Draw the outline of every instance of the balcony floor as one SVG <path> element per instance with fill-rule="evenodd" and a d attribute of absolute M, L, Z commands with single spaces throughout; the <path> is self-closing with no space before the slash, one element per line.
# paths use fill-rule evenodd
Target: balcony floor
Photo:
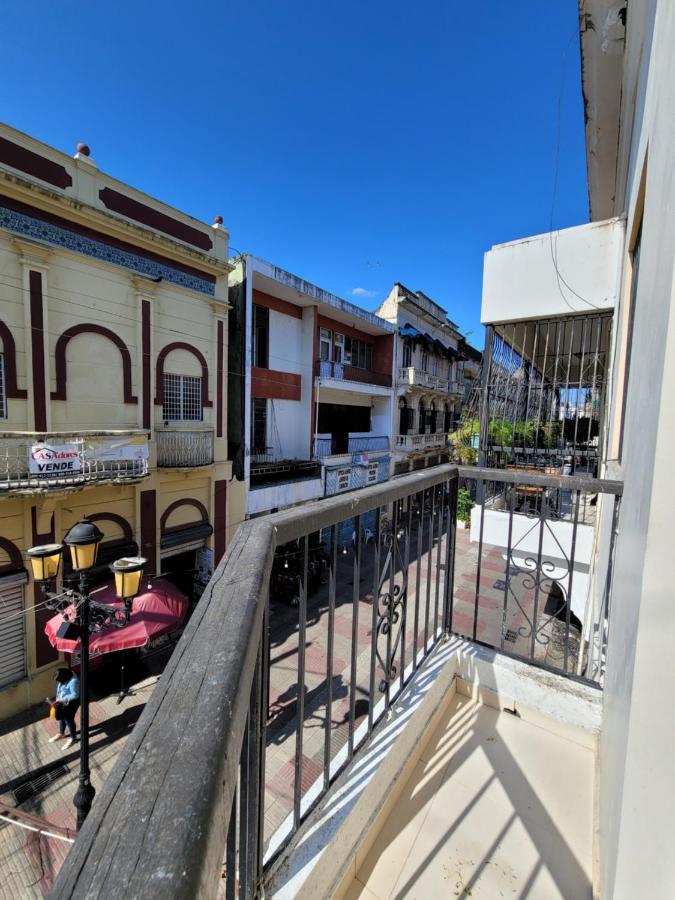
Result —
<path fill-rule="evenodd" d="M 357 875 L 344 897 L 384 900 L 403 898 L 511 898 L 582 900 L 591 896 L 593 771 L 593 751 L 559 734 L 456 694 L 365 858 L 357 859 Z"/>

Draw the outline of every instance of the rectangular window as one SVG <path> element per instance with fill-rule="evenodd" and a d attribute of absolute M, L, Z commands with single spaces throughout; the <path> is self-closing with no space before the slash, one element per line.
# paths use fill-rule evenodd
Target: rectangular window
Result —
<path fill-rule="evenodd" d="M 331 361 L 331 330 L 324 328 L 320 328 L 319 345 L 319 357 L 321 361 Z"/>
<path fill-rule="evenodd" d="M 252 401 L 252 416 L 251 431 L 252 453 L 257 455 L 265 453 L 267 440 L 267 399 L 255 398 Z"/>
<path fill-rule="evenodd" d="M 342 364 L 344 359 L 344 351 L 345 339 L 344 335 L 336 333 L 335 336 L 333 351 L 333 359 L 335 363 Z"/>
<path fill-rule="evenodd" d="M 4 356 L 0 352 L 0 418 L 8 418 L 7 408 L 6 387 L 4 367 Z"/>
<path fill-rule="evenodd" d="M 378 463 L 372 463 L 368 465 L 367 480 L 367 484 L 373 484 L 377 482 L 378 478 Z"/>
<path fill-rule="evenodd" d="M 412 366 L 412 348 L 410 344 L 406 342 L 403 346 L 402 365 L 405 369 Z"/>
<path fill-rule="evenodd" d="M 197 376 L 189 376 L 165 373 L 164 380 L 163 419 L 168 422 L 185 421 L 202 421 L 203 417 L 202 400 L 202 378 Z"/>
<path fill-rule="evenodd" d="M 350 485 L 350 468 L 337 469 L 337 492 L 348 490 Z"/>
<path fill-rule="evenodd" d="M 428 371 L 428 353 L 425 349 L 421 353 L 421 367 L 424 372 Z"/>
<path fill-rule="evenodd" d="M 269 368 L 269 310 L 265 307 L 254 305 L 253 324 L 253 367 L 265 368 Z"/>
<path fill-rule="evenodd" d="M 345 339 L 344 350 L 344 362 L 347 366 L 352 364 L 352 339 L 346 335 Z"/>

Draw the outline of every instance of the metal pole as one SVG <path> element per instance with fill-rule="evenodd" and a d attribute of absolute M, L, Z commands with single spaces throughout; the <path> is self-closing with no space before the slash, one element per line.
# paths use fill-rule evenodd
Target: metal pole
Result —
<path fill-rule="evenodd" d="M 76 811 L 76 827 L 80 830 L 90 810 L 95 794 L 95 790 L 90 780 L 89 759 L 89 696 L 88 692 L 89 656 L 89 596 L 85 573 L 80 572 L 80 584 L 81 602 L 78 612 L 78 622 L 80 630 L 81 655 L 80 678 L 81 715 L 80 734 L 80 768 L 78 788 L 74 796 L 73 801 Z"/>

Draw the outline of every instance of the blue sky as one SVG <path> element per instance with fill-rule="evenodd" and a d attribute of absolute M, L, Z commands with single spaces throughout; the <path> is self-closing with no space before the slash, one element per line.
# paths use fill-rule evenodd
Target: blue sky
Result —
<path fill-rule="evenodd" d="M 255 0 L 188 3 L 131 2 L 72 4 L 29 1 L 29 5 L 8 4 L 3 11 L 3 78 L 0 117 L 10 124 L 68 152 L 85 140 L 101 169 L 208 222 L 222 213 L 235 249 L 254 253 L 373 310 L 397 280 L 438 300 L 477 346 L 482 346 L 480 307 L 483 252 L 493 244 L 549 230 L 560 106 L 559 173 L 553 225 L 564 227 L 588 220 L 576 0 L 510 0 L 407 2 L 400 0 Z"/>

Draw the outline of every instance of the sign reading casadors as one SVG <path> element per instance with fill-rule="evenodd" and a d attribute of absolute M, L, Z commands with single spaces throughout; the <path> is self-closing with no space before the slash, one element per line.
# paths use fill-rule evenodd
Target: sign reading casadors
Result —
<path fill-rule="evenodd" d="M 52 474 L 69 474 L 79 472 L 81 468 L 81 459 L 77 444 L 65 444 L 59 445 L 40 443 L 31 446 L 29 452 L 29 470 L 31 474 L 45 475 Z"/>

